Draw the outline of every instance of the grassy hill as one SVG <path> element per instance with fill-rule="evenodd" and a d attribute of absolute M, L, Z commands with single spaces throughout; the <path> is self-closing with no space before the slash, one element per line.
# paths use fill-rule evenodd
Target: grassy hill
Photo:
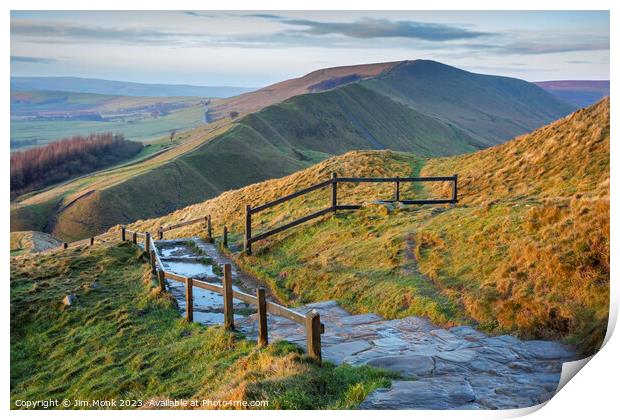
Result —
<path fill-rule="evenodd" d="M 501 143 L 517 135 L 525 133 L 564 116 L 577 108 L 559 100 L 535 85 L 519 79 L 473 73 L 430 60 L 405 61 L 375 78 L 361 83 L 406 104 L 423 113 L 440 118 L 463 130 L 487 146 Z"/>
<path fill-rule="evenodd" d="M 74 250 L 61 253 L 15 257 L 11 258 L 11 343 L 10 396 L 12 408 L 17 408 L 16 400 L 138 400 L 155 403 L 170 399 L 269 401 L 269 409 L 355 408 L 374 388 L 389 385 L 391 374 L 372 368 L 335 367 L 328 362 L 320 366 L 308 360 L 296 346 L 281 342 L 258 349 L 256 343 L 218 327 L 207 328 L 196 323 L 187 323 L 180 315 L 171 295 L 159 293 L 145 256 L 138 247 L 126 244 L 98 245 L 82 252 Z M 73 292 L 78 300 L 70 306 L 63 306 L 63 297 Z"/>
<path fill-rule="evenodd" d="M 168 135 L 171 129 L 181 130 L 193 128 L 203 124 L 203 109 L 199 98 L 181 97 L 143 97 L 48 91 L 11 91 L 11 149 L 15 150 L 43 144 L 52 141 L 76 135 L 86 135 L 96 132 L 105 132 L 122 133 L 130 140 L 147 141 Z"/>
<path fill-rule="evenodd" d="M 231 228 L 233 241 L 241 240 L 244 205 L 255 206 L 328 178 L 333 170 L 341 176 L 422 175 L 459 174 L 460 200 L 458 206 L 388 208 L 372 204 L 374 199 L 391 195 L 391 185 L 365 185 L 343 189 L 338 196 L 343 203 L 365 202 L 369 205 L 360 211 L 339 213 L 282 233 L 257 244 L 254 256 L 235 255 L 239 263 L 272 285 L 282 299 L 292 304 L 334 298 L 354 312 L 377 312 L 388 317 L 423 315 L 442 325 L 470 322 L 492 333 L 515 333 L 528 338 L 560 339 L 576 345 L 586 355 L 599 346 L 606 332 L 609 298 L 609 98 L 595 105 L 500 146 L 456 157 L 424 159 L 411 154 L 386 151 L 350 152 L 281 179 L 261 182 L 175 212 L 162 218 L 136 222 L 131 228 L 154 230 L 158 226 L 211 214 L 216 233 L 226 224 Z M 265 211 L 253 224 L 256 233 L 329 205 L 329 192 L 319 191 Z M 433 197 L 446 193 L 446 184 L 425 188 L 405 188 L 402 197 Z M 199 225 L 172 232 L 175 236 L 204 235 Z"/>
<path fill-rule="evenodd" d="M 313 92 L 318 92 L 356 81 L 376 76 L 390 69 L 400 62 L 389 62 L 336 67 L 321 69 L 310 73 L 304 76 L 287 80 L 250 92 L 226 99 L 217 99 L 212 102 L 211 110 L 213 118 L 220 118 L 228 116 L 230 112 L 237 112 L 241 114 L 245 114 L 257 111 L 263 108 L 286 100 L 295 96 Z"/>
<path fill-rule="evenodd" d="M 84 238 L 116 224 L 162 215 L 192 203 L 200 202 L 230 189 L 293 173 L 329 157 L 352 150 L 387 149 L 414 153 L 422 157 L 445 156 L 474 151 L 497 143 L 546 123 L 569 112 L 569 106 L 556 100 L 543 90 L 521 80 L 473 74 L 434 62 L 418 61 L 331 69 L 316 72 L 290 83 L 297 88 L 285 91 L 290 93 L 301 87 L 318 92 L 298 95 L 235 120 L 230 127 L 208 137 L 182 153 L 163 154 L 159 164 L 146 171 L 126 168 L 121 178 L 117 172 L 100 175 L 117 181 L 96 184 L 91 180 L 71 184 L 71 194 L 66 193 L 68 187 L 20 200 L 13 208 L 12 230 L 45 230 L 67 239 Z M 223 128 L 230 120 L 224 119 L 213 124 Z M 271 91 L 275 98 L 282 87 L 276 85 Z M 360 79 L 345 78 L 356 73 Z M 188 135 L 199 137 L 199 132 Z"/>
<path fill-rule="evenodd" d="M 229 128 L 229 121 L 222 120 L 192 131 L 180 134 L 176 138 L 178 144 L 174 147 L 166 147 L 133 163 L 125 164 L 71 180 L 35 193 L 27 194 L 16 199 L 11 205 L 11 231 L 37 230 L 52 233 L 67 241 L 86 237 L 103 231 L 120 221 L 136 219 L 145 214 L 162 214 L 184 205 L 200 200 L 204 196 L 201 189 L 192 189 L 191 178 L 183 184 L 180 171 L 174 173 L 174 159 L 194 149 L 218 136 Z M 159 196 L 154 195 L 152 191 L 158 191 Z M 105 200 L 101 200 L 101 195 L 105 195 Z M 127 210 L 134 213 L 124 214 Z"/>

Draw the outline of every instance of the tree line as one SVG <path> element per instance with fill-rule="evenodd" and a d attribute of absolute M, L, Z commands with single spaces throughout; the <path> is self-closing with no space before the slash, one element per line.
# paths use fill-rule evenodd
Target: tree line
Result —
<path fill-rule="evenodd" d="M 140 143 L 126 140 L 122 134 L 102 133 L 85 136 L 76 136 L 24 151 L 19 151 L 11 155 L 10 166 L 10 172 L 11 198 L 32 191 L 63 181 L 75 176 L 91 172 L 111 165 L 136 155 L 144 146 Z"/>

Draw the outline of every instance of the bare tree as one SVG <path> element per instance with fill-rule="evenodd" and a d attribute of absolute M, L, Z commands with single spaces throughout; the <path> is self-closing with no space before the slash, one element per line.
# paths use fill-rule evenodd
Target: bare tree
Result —
<path fill-rule="evenodd" d="M 169 136 L 171 145 L 174 141 L 174 140 L 176 133 L 176 129 L 172 129 L 171 131 L 170 129 L 170 134 Z"/>

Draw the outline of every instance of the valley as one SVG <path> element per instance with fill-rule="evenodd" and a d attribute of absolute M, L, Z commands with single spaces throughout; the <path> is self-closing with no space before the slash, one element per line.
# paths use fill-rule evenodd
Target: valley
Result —
<path fill-rule="evenodd" d="M 559 81 L 549 81 L 533 82 L 538 86 L 546 90 L 559 99 L 579 107 L 587 107 L 597 102 L 603 98 L 610 95 L 610 80 L 561 80 Z"/>
<path fill-rule="evenodd" d="M 236 118 L 225 117 L 207 125 L 182 133 L 192 144 L 159 155 L 148 168 L 142 163 L 90 179 L 86 178 L 16 200 L 11 207 L 11 230 L 43 230 L 70 240 L 87 237 L 113 225 L 161 215 L 231 189 L 292 173 L 335 155 L 358 149 L 387 149 L 414 153 L 422 157 L 446 156 L 474 151 L 497 144 L 568 114 L 574 109 L 533 85 L 516 79 L 472 74 L 434 61 L 416 60 L 402 62 L 329 69 L 225 101 L 242 100 L 249 108 L 232 106 L 242 114 Z M 163 194 L 159 198 L 143 193 L 145 183 Z M 302 94 L 268 106 L 263 106 L 300 91 L 315 92 Z M 260 110 L 243 115 L 244 109 Z"/>

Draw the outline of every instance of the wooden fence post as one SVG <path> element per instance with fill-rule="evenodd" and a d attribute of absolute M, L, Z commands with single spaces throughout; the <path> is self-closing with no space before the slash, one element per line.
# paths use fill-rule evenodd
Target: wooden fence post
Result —
<path fill-rule="evenodd" d="M 399 178 L 397 175 L 397 180 L 395 183 L 395 201 L 398 202 L 400 201 L 400 183 Z"/>
<path fill-rule="evenodd" d="M 163 240 L 163 235 L 164 233 L 162 228 L 160 227 L 158 230 L 158 238 L 159 240 Z"/>
<path fill-rule="evenodd" d="M 132 237 L 132 242 L 135 244 L 137 244 L 137 232 L 133 232 Z"/>
<path fill-rule="evenodd" d="M 224 293 L 224 326 L 227 330 L 234 331 L 234 324 L 233 301 L 232 276 L 231 265 L 228 263 L 224 265 L 223 291 Z"/>
<path fill-rule="evenodd" d="M 145 235 L 145 251 L 150 254 L 150 246 L 151 236 L 150 232 L 146 232 Z"/>
<path fill-rule="evenodd" d="M 121 226 L 121 241 L 123 241 L 123 243 L 126 239 L 126 228 L 125 226 Z"/>
<path fill-rule="evenodd" d="M 338 184 L 337 178 L 337 174 L 334 172 L 331 173 L 332 185 L 332 192 L 331 196 L 332 206 L 333 211 L 336 212 L 337 208 L 337 182 Z"/>
<path fill-rule="evenodd" d="M 186 320 L 189 322 L 193 322 L 193 279 L 191 278 L 187 278 L 186 283 Z"/>
<path fill-rule="evenodd" d="M 223 229 L 223 245 L 226 249 L 228 246 L 228 230 L 227 226 L 224 226 Z"/>
<path fill-rule="evenodd" d="M 258 346 L 266 346 L 268 343 L 268 330 L 267 319 L 266 296 L 265 289 L 261 287 L 256 289 L 257 298 L 258 302 L 258 320 L 259 324 L 258 335 Z"/>
<path fill-rule="evenodd" d="M 305 324 L 306 330 L 306 337 L 307 351 L 309 356 L 317 361 L 321 362 L 321 340 L 322 326 L 319 313 L 314 309 L 306 314 L 306 320 Z"/>
<path fill-rule="evenodd" d="M 65 242 L 63 244 L 63 249 L 67 249 L 68 248 L 68 244 L 69 243 Z"/>
<path fill-rule="evenodd" d="M 208 215 L 207 218 L 207 230 L 208 242 L 212 243 L 213 242 L 212 227 L 211 215 Z"/>
<path fill-rule="evenodd" d="M 458 176 L 456 173 L 454 176 L 453 174 L 454 181 L 453 179 L 452 194 L 452 203 L 457 203 L 457 188 Z"/>
<path fill-rule="evenodd" d="M 157 272 L 158 281 L 159 281 L 160 292 L 162 292 L 166 291 L 165 278 L 165 274 L 163 270 L 162 269 L 158 269 Z"/>
<path fill-rule="evenodd" d="M 91 246 L 94 245 L 95 238 L 93 237 L 91 237 L 90 240 L 90 244 Z"/>
<path fill-rule="evenodd" d="M 156 259 L 155 252 L 156 251 L 152 250 L 150 252 L 150 257 L 152 272 L 154 274 L 156 273 L 157 269 Z"/>
<path fill-rule="evenodd" d="M 251 239 L 251 223 L 252 225 L 251 218 L 251 206 L 246 204 L 245 226 L 245 230 L 244 249 L 248 256 L 252 254 Z"/>

